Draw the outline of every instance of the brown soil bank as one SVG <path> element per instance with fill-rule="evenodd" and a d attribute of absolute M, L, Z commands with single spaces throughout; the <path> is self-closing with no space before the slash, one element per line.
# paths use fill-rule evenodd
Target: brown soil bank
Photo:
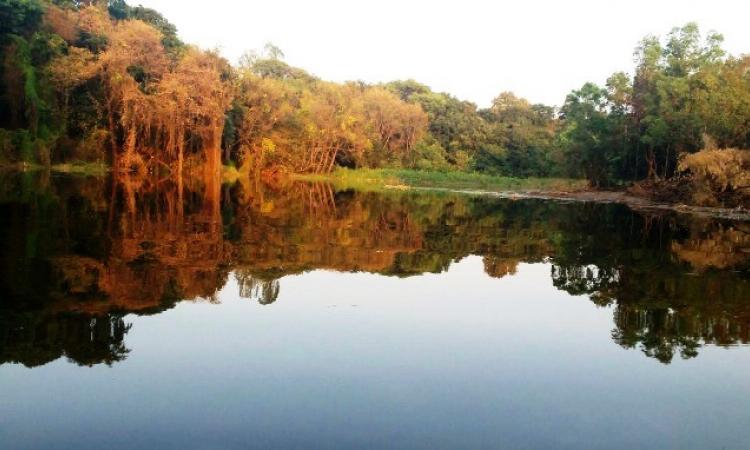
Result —
<path fill-rule="evenodd" d="M 497 192 L 474 190 L 463 190 L 432 188 L 411 187 L 409 189 L 460 192 L 475 195 L 484 195 L 512 199 L 543 199 L 563 201 L 572 201 L 625 204 L 632 209 L 644 211 L 669 211 L 706 217 L 743 221 L 750 221 L 750 210 L 741 207 L 733 208 L 694 206 L 676 203 L 659 202 L 623 191 L 607 191 L 591 190 L 569 191 L 537 191 L 533 190 L 513 192 Z M 392 188 L 404 188 L 400 186 L 386 186 Z"/>

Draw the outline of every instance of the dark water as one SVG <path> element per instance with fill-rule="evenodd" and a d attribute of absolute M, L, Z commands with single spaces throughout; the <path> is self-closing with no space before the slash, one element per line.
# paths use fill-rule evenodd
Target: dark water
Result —
<path fill-rule="evenodd" d="M 750 224 L 633 212 L 623 206 L 496 199 L 445 194 L 336 192 L 324 185 L 288 185 L 273 189 L 248 183 L 217 187 L 197 182 L 181 187 L 169 180 L 124 180 L 5 175 L 0 190 L 0 393 L 0 447 L 5 448 L 668 448 L 749 448 L 750 430 Z"/>

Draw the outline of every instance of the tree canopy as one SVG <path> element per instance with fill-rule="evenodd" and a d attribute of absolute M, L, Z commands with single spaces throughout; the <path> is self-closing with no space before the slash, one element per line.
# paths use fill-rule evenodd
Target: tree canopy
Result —
<path fill-rule="evenodd" d="M 566 176 L 587 178 L 593 186 L 603 187 L 641 180 L 663 180 L 695 175 L 703 170 L 681 160 L 707 147 L 750 149 L 750 56 L 728 56 L 721 47 L 723 37 L 714 31 L 703 36 L 694 22 L 675 28 L 663 38 L 648 35 L 636 46 L 634 73 L 615 72 L 602 86 L 589 82 L 568 94 L 560 108 L 532 103 L 509 92 L 501 92 L 487 109 L 408 79 L 373 85 L 361 82 L 335 83 L 324 81 L 284 61 L 284 51 L 270 42 L 261 52 L 247 52 L 234 68 L 215 51 L 200 50 L 179 40 L 176 27 L 155 10 L 127 4 L 124 0 L 0 0 L 0 160 L 31 162 L 103 161 L 121 170 L 163 170 L 180 174 L 185 166 L 228 164 L 261 172 L 329 172 L 335 167 L 402 167 L 419 169 L 476 171 L 509 176 Z"/>

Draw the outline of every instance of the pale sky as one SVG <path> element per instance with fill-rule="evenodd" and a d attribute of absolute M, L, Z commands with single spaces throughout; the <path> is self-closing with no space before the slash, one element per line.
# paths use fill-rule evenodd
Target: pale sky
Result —
<path fill-rule="evenodd" d="M 647 34 L 666 35 L 672 27 L 696 20 L 704 33 L 714 29 L 725 35 L 725 48 L 732 54 L 750 53 L 750 3 L 746 0 L 633 0 L 618 2 L 577 0 L 563 1 L 522 0 L 509 2 L 485 0 L 438 1 L 382 0 L 367 2 L 336 0 L 197 1 L 187 0 L 140 0 L 143 5 L 157 9 L 176 25 L 181 39 L 205 48 L 218 47 L 234 64 L 245 49 L 261 49 L 266 42 L 272 42 L 282 49 L 288 62 L 324 79 L 334 81 L 359 80 L 375 82 L 412 78 L 433 88 L 486 107 L 499 92 L 510 90 L 532 101 L 560 105 L 569 91 L 589 80 L 602 84 L 611 73 L 618 70 L 633 71 L 633 48 Z"/>

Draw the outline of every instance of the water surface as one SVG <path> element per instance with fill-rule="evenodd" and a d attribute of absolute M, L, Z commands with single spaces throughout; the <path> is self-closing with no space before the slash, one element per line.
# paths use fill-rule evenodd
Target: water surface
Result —
<path fill-rule="evenodd" d="M 500 199 L 449 194 L 336 192 L 327 185 L 288 185 L 273 189 L 249 182 L 213 189 L 197 182 L 181 187 L 170 181 L 26 176 L 4 178 L 0 195 L 0 280 L 3 294 L 0 306 L 0 446 L 7 448 L 270 448 L 418 448 L 746 448 L 750 433 L 750 224 L 667 214 L 647 215 L 617 205 Z"/>

